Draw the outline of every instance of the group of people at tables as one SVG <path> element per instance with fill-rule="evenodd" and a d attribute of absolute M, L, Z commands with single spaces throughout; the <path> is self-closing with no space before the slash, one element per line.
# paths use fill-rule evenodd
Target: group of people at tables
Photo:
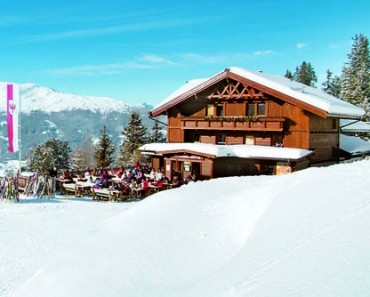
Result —
<path fill-rule="evenodd" d="M 195 181 L 194 177 L 189 176 L 183 182 L 179 176 L 175 176 L 171 182 L 164 174 L 161 170 L 147 169 L 135 166 L 127 168 L 121 167 L 117 169 L 105 169 L 93 171 L 87 169 L 84 173 L 80 173 L 74 176 L 71 171 L 65 171 L 59 179 L 60 181 L 73 179 L 72 180 L 77 183 L 83 184 L 84 187 L 88 187 L 94 189 L 104 189 L 104 188 L 115 191 L 119 191 L 126 195 L 132 193 L 137 197 L 144 197 L 152 193 L 166 189 L 178 187 L 185 183 Z"/>

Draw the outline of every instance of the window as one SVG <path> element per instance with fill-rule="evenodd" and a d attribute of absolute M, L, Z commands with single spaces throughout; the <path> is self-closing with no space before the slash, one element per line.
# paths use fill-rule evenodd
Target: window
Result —
<path fill-rule="evenodd" d="M 213 116 L 214 114 L 214 105 L 212 104 L 208 104 L 207 107 L 207 116 Z"/>
<path fill-rule="evenodd" d="M 254 110 L 255 106 L 255 104 L 253 103 L 248 103 L 248 116 L 254 116 L 255 112 Z"/>
<path fill-rule="evenodd" d="M 264 102 L 255 102 L 251 103 L 248 103 L 247 110 L 247 114 L 249 117 L 258 116 L 262 116 L 266 115 L 266 103 Z"/>
<path fill-rule="evenodd" d="M 216 109 L 216 116 L 223 116 L 223 104 L 217 104 Z"/>
<path fill-rule="evenodd" d="M 186 172 L 190 172 L 191 167 L 191 163 L 192 162 L 184 161 L 184 171 Z"/>
<path fill-rule="evenodd" d="M 223 116 L 224 114 L 224 108 L 223 104 L 208 104 L 207 107 L 207 116 Z"/>
<path fill-rule="evenodd" d="M 257 103 L 257 114 L 258 116 L 265 115 L 266 111 L 266 104 L 261 102 L 262 103 Z"/>
<path fill-rule="evenodd" d="M 223 134 L 219 134 L 218 136 L 217 134 L 217 144 L 225 144 L 226 138 L 227 137 Z"/>

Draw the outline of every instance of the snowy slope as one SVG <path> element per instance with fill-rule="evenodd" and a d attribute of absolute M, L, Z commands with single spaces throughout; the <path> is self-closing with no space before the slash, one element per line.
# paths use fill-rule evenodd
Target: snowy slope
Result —
<path fill-rule="evenodd" d="M 23 113 L 27 113 L 38 110 L 46 112 L 57 112 L 65 110 L 74 110 L 78 109 L 104 112 L 115 111 L 124 112 L 128 110 L 128 105 L 123 102 L 116 99 L 105 97 L 99 97 L 70 94 L 57 92 L 50 88 L 40 86 L 33 84 L 20 84 L 21 92 L 21 110 Z M 6 83 L 0 82 L 0 94 L 5 97 Z M 5 100 L 1 100 L 0 105 L 0 111 L 5 111 Z"/>
<path fill-rule="evenodd" d="M 39 211 L 34 207 L 38 202 L 31 204 L 25 200 L 19 204 L 0 204 L 2 214 L 0 250 L 9 252 L 0 256 L 8 260 L 0 269 L 5 276 L 25 279 L 23 271 L 12 264 L 12 259 L 19 259 L 28 252 L 23 248 L 25 243 L 36 259 L 26 270 L 33 273 L 29 280 L 10 289 L 16 290 L 13 297 L 27 296 L 80 297 L 152 296 L 232 297 L 240 296 L 257 297 L 306 297 L 370 296 L 370 190 L 366 176 L 370 176 L 370 161 L 362 161 L 351 164 L 343 164 L 325 168 L 313 168 L 283 176 L 237 177 L 194 183 L 177 189 L 161 192 L 133 205 L 120 213 L 107 209 L 104 204 L 91 202 L 75 202 L 59 200 L 61 211 L 53 220 L 53 224 L 64 225 L 63 231 L 51 228 L 34 221 L 38 214 L 53 212 L 57 203 L 41 203 Z M 84 222 L 83 218 L 112 211 L 111 218 L 100 223 L 101 228 L 91 233 L 91 226 L 87 223 L 85 233 L 78 224 L 78 234 L 74 230 L 77 218 Z M 68 203 L 79 203 L 80 211 L 78 215 L 68 207 Z M 77 244 L 64 229 L 71 228 L 71 232 L 81 240 Z M 56 249 L 56 243 L 61 242 L 64 235 L 67 241 Z M 48 250 L 46 257 L 39 253 L 39 249 Z M 30 229 L 30 235 L 22 230 Z M 20 232 L 20 238 L 13 232 Z M 119 209 L 122 204 L 115 204 Z"/>

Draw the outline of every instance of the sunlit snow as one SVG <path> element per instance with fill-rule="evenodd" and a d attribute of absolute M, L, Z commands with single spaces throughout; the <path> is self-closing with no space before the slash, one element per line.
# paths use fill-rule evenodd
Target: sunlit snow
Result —
<path fill-rule="evenodd" d="M 276 176 L 233 177 L 193 183 L 176 189 L 164 191 L 137 202 L 125 203 L 111 203 L 93 202 L 86 198 L 58 198 L 50 200 L 24 199 L 18 204 L 0 202 L 0 296 L 55 297 L 176 296 L 228 297 L 233 296 L 306 297 L 368 296 L 370 289 L 370 190 L 368 183 L 370 172 L 370 161 L 365 160 L 350 164 L 343 164 L 322 168 L 311 168 L 288 175 Z"/>

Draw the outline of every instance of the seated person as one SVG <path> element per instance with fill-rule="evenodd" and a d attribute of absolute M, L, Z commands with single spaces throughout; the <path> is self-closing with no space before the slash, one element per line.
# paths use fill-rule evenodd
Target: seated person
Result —
<path fill-rule="evenodd" d="M 170 183 L 170 181 L 168 177 L 166 176 L 163 177 L 163 182 L 166 183 Z"/>
<path fill-rule="evenodd" d="M 182 183 L 179 177 L 180 176 L 175 176 L 174 175 L 173 180 L 172 182 L 174 187 L 180 186 Z"/>
<path fill-rule="evenodd" d="M 70 172 L 67 170 L 65 170 L 60 177 L 61 180 L 71 180 L 72 178 Z"/>

